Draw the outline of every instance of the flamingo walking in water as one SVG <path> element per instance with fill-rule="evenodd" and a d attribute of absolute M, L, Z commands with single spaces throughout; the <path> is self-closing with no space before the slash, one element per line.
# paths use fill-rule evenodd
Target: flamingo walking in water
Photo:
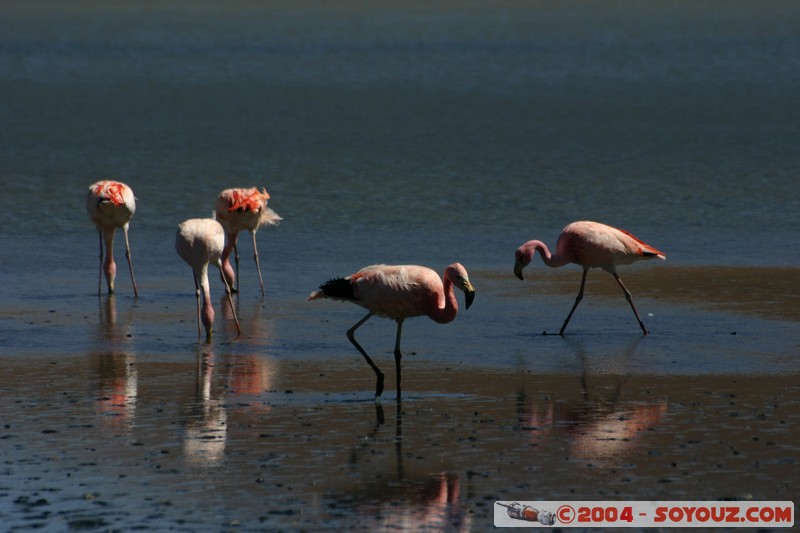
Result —
<path fill-rule="evenodd" d="M 460 263 L 454 263 L 447 267 L 442 278 L 433 270 L 423 266 L 409 265 L 392 266 L 388 265 L 375 265 L 366 267 L 347 277 L 333 279 L 320 286 L 320 290 L 311 293 L 307 300 L 326 298 L 352 302 L 369 310 L 368 314 L 347 331 L 347 336 L 376 374 L 376 399 L 381 396 L 384 386 L 384 375 L 354 337 L 355 331 L 374 315 L 395 320 L 397 325 L 394 353 L 396 370 L 397 401 L 401 396 L 401 356 L 400 345 L 403 322 L 407 318 L 425 315 L 439 323 L 448 323 L 455 319 L 458 311 L 458 305 L 453 289 L 454 285 L 465 293 L 466 309 L 471 306 L 476 292 L 469 280 L 467 271 Z"/>
<path fill-rule="evenodd" d="M 262 296 L 264 292 L 264 287 L 257 246 L 256 235 L 258 228 L 264 225 L 276 225 L 283 219 L 266 205 L 270 196 L 264 188 L 261 192 L 256 188 L 234 188 L 224 190 L 218 195 L 215 206 L 215 216 L 226 231 L 226 242 L 222 254 L 223 274 L 228 284 L 232 287 L 234 292 L 238 292 L 239 284 L 239 257 L 237 245 L 239 231 L 246 230 L 250 232 L 253 240 L 254 254 Z M 229 256 L 233 250 L 236 267 L 235 273 L 230 263 Z"/>
<path fill-rule="evenodd" d="M 225 233 L 223 227 L 214 219 L 189 219 L 180 224 L 177 231 L 175 244 L 177 253 L 193 270 L 196 290 L 198 335 L 200 335 L 200 321 L 205 326 L 207 343 L 211 340 L 215 314 L 211 299 L 208 274 L 208 267 L 211 262 L 222 271 L 221 256 L 225 242 Z M 237 331 L 241 332 L 231 296 L 231 289 L 223 277 L 227 296 L 237 327 Z M 201 291 L 203 298 L 203 307 L 201 312 L 200 303 Z"/>
<path fill-rule="evenodd" d="M 124 234 L 126 251 L 126 257 L 129 267 L 135 297 L 139 297 L 133 270 L 128 235 L 129 224 L 136 210 L 135 198 L 132 189 L 127 185 L 118 181 L 103 180 L 90 185 L 87 196 L 86 207 L 89 216 L 98 229 L 100 248 L 100 268 L 98 276 L 98 297 L 101 293 L 102 276 L 104 272 L 107 282 L 109 294 L 114 294 L 115 287 L 116 266 L 113 255 L 113 245 L 116 228 L 121 228 Z M 103 250 L 105 244 L 105 257 Z"/>
<path fill-rule="evenodd" d="M 583 267 L 583 274 L 580 289 L 573 306 L 561 328 L 559 334 L 563 334 L 575 310 L 583 297 L 587 274 L 590 268 L 601 268 L 611 274 L 622 289 L 644 334 L 648 332 L 637 311 L 630 292 L 623 283 L 616 271 L 617 266 L 630 264 L 640 260 L 656 258 L 666 259 L 666 255 L 627 232 L 601 223 L 588 221 L 578 221 L 567 225 L 562 231 L 556 244 L 556 252 L 553 256 L 545 244 L 537 240 L 528 241 L 516 250 L 514 272 L 519 279 L 523 279 L 522 271 L 532 260 L 535 252 L 539 252 L 545 264 L 551 267 L 560 267 L 569 263 L 574 263 Z"/>

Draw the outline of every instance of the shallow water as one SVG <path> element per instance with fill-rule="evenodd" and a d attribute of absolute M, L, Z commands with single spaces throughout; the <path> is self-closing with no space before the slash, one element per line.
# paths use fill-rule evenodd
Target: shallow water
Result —
<path fill-rule="evenodd" d="M 470 364 L 418 362 L 406 365 L 407 392 L 402 404 L 373 405 L 364 382 L 371 380 L 357 360 L 323 367 L 259 355 L 236 355 L 212 348 L 197 356 L 168 361 L 121 352 L 43 360 L 36 366 L 14 360 L 9 368 L 23 385 L 3 383 L 4 461 L 2 484 L 4 516 L 9 528 L 47 526 L 66 529 L 239 529 L 246 530 L 320 527 L 331 530 L 484 530 L 491 525 L 494 500 L 515 499 L 763 499 L 795 493 L 800 391 L 793 376 L 685 376 L 628 374 L 625 366 L 640 355 L 634 345 L 617 342 L 611 351 L 565 353 L 571 369 L 542 373 L 535 358 L 521 356 L 513 368 L 476 369 Z M 563 339 L 554 339 L 565 352 L 573 351 Z M 614 366 L 614 371 L 591 369 L 597 364 Z"/>
<path fill-rule="evenodd" d="M 321 3 L 107 2 L 4 2 L 0 7 L 0 225 L 0 455 L 0 516 L 9 529 L 302 530 L 486 530 L 497 500 L 573 499 L 795 499 L 797 484 L 800 348 L 796 226 L 800 223 L 798 82 L 800 6 L 793 2 L 690 2 Z M 322 282 L 372 263 L 419 263 L 441 270 L 454 260 L 464 263 L 478 292 L 474 305 L 446 327 L 418 318 L 404 326 L 403 402 L 394 402 L 393 323 L 374 319 L 359 329 L 358 339 L 388 375 L 383 406 L 373 405 L 374 376 L 343 333 L 364 314 L 350 305 L 304 300 Z M 174 252 L 174 231 L 181 220 L 210 214 L 216 194 L 227 186 L 266 186 L 284 223 L 257 233 L 267 295 L 260 297 L 248 238 L 241 239 L 241 293 L 235 298 L 243 333 L 237 337 L 219 285 L 212 285 L 217 312 L 215 340 L 207 346 L 197 335 L 191 273 Z M 602 271 L 589 274 L 586 296 L 562 339 L 557 333 L 580 284 L 580 268 L 548 269 L 537 260 L 521 282 L 512 275 L 514 248 L 533 237 L 554 245 L 559 229 L 574 219 L 596 219 L 626 228 L 669 256 L 620 271 L 651 333 L 643 338 L 614 280 Z M 97 297 L 97 237 L 84 211 L 84 191 L 97 178 L 118 178 L 132 185 L 139 203 L 130 234 L 140 298 L 133 298 L 119 238 L 117 295 Z"/>

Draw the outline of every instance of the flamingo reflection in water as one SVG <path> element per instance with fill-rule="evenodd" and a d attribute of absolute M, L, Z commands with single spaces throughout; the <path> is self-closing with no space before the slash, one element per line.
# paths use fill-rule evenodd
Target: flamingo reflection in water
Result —
<path fill-rule="evenodd" d="M 359 507 L 359 512 L 365 522 L 369 522 L 369 531 L 447 531 L 451 532 L 472 531 L 472 520 L 460 503 L 461 495 L 461 484 L 458 475 L 443 472 L 414 480 L 407 480 L 393 491 L 383 493 L 380 501 L 368 502 Z"/>
<path fill-rule="evenodd" d="M 261 394 L 272 388 L 277 365 L 261 356 L 251 355 L 226 355 L 219 360 L 212 347 L 207 345 L 199 349 L 196 358 L 194 390 L 193 400 L 188 402 L 189 408 L 183 417 L 186 421 L 183 444 L 185 457 L 189 463 L 200 466 L 219 466 L 223 463 L 228 440 L 228 410 L 226 406 L 234 398 L 240 399 L 244 396 Z M 248 402 L 248 410 L 257 412 L 261 415 L 271 409 L 262 402 Z"/>
<path fill-rule="evenodd" d="M 253 352 L 241 354 L 226 354 L 223 358 L 225 372 L 224 379 L 228 393 L 240 396 L 255 396 L 273 390 L 280 370 L 280 366 L 276 359 L 269 355 L 276 339 L 273 329 L 274 322 L 271 316 L 263 316 L 264 305 L 258 300 L 254 300 L 253 305 L 248 311 L 247 304 L 240 301 L 236 301 L 237 307 L 241 312 L 244 307 L 244 316 L 240 317 L 240 322 L 242 329 L 248 332 L 248 343 L 254 346 Z M 270 410 L 270 406 L 262 401 L 256 401 L 251 404 L 250 409 L 256 409 L 263 412 Z M 226 305 L 222 305 L 222 314 L 225 320 L 233 320 L 232 308 Z"/>
<path fill-rule="evenodd" d="M 101 417 L 101 422 L 117 430 L 129 431 L 134 427 L 138 394 L 138 373 L 135 361 L 135 356 L 126 352 L 113 352 L 91 354 L 91 367 L 95 376 L 96 395 L 95 404 L 95 410 Z"/>
<path fill-rule="evenodd" d="M 183 443 L 184 456 L 190 464 L 207 467 L 220 466 L 223 462 L 227 441 L 227 412 L 221 386 L 214 387 L 214 382 L 216 366 L 214 351 L 208 346 L 199 350 L 196 359 L 194 390 L 194 401 L 189 404 L 189 410 L 184 417 L 186 424 Z"/>
<path fill-rule="evenodd" d="M 360 523 L 364 524 L 364 530 L 373 531 L 446 531 L 451 532 L 472 531 L 472 520 L 461 500 L 461 481 L 457 475 L 446 472 L 439 473 L 411 479 L 407 478 L 379 486 L 369 484 L 363 487 L 363 494 L 348 496 L 360 502 L 357 508 Z"/>
<path fill-rule="evenodd" d="M 234 394 L 238 396 L 253 396 L 262 394 L 273 389 L 273 386 L 277 372 L 277 364 L 272 360 L 260 355 L 230 355 L 225 358 L 226 376 L 226 383 L 230 394 Z M 257 402 L 258 406 L 268 407 L 261 402 Z"/>
<path fill-rule="evenodd" d="M 527 429 L 531 429 L 531 441 L 538 443 L 548 438 L 568 438 L 568 456 L 588 460 L 598 464 L 614 464 L 628 453 L 637 443 L 646 431 L 659 425 L 668 410 L 668 403 L 665 399 L 653 404 L 633 404 L 626 406 L 606 406 L 600 403 L 589 402 L 578 404 L 567 404 L 550 400 L 539 403 L 533 402 L 528 406 L 522 417 Z"/>
<path fill-rule="evenodd" d="M 95 411 L 101 416 L 101 423 L 117 430 L 128 432 L 134 427 L 138 392 L 138 371 L 133 347 L 132 326 L 135 322 L 132 308 L 128 309 L 121 324 L 118 315 L 115 296 L 111 294 L 104 298 L 98 299 L 99 310 L 96 334 L 97 351 L 90 355 L 90 367 L 94 376 Z"/>
<path fill-rule="evenodd" d="M 576 345 L 576 355 L 582 367 L 580 382 L 580 400 L 550 400 L 528 402 L 523 394 L 519 401 L 519 416 L 521 428 L 530 431 L 530 440 L 537 444 L 548 439 L 565 440 L 569 456 L 602 465 L 613 465 L 624 459 L 639 443 L 649 430 L 659 425 L 668 411 L 668 402 L 665 398 L 654 402 L 624 402 L 620 400 L 624 376 L 619 374 L 608 374 L 594 377 L 595 383 L 590 385 L 590 377 L 586 367 L 590 359 L 582 345 Z M 623 357 L 624 361 L 631 357 L 642 337 L 627 346 Z"/>
<path fill-rule="evenodd" d="M 398 403 L 396 409 L 395 431 L 393 436 L 395 472 L 388 476 L 378 476 L 383 480 L 359 486 L 356 494 L 348 494 L 347 501 L 354 499 L 362 503 L 358 506 L 358 513 L 367 530 L 372 531 L 446 531 L 454 533 L 472 531 L 472 520 L 467 508 L 461 502 L 462 493 L 459 475 L 444 471 L 436 473 L 410 474 L 405 467 L 403 457 L 402 411 Z M 368 437 L 364 439 L 352 451 L 349 464 L 356 469 L 362 456 L 372 457 L 372 445 L 381 438 L 377 435 L 385 424 L 383 405 L 376 403 L 376 422 Z"/>

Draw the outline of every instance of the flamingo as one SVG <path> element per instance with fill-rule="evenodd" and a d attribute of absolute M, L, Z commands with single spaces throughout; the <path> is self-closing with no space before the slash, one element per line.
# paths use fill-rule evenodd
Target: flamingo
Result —
<path fill-rule="evenodd" d="M 448 323 L 455 319 L 458 311 L 458 304 L 453 291 L 454 285 L 465 293 L 466 308 L 468 309 L 474 300 L 475 290 L 469 280 L 467 271 L 461 264 L 455 263 L 447 266 L 442 279 L 433 269 L 415 265 L 374 265 L 366 267 L 347 277 L 332 279 L 320 286 L 320 290 L 311 293 L 307 300 L 326 298 L 352 302 L 369 310 L 368 314 L 347 331 L 347 336 L 376 374 L 377 380 L 375 398 L 380 398 L 384 387 L 384 375 L 356 340 L 354 334 L 356 330 L 374 315 L 395 320 L 397 325 L 394 353 L 396 370 L 397 401 L 401 396 L 401 356 L 400 345 L 403 322 L 407 318 L 425 315 L 439 323 Z"/>
<path fill-rule="evenodd" d="M 577 221 L 566 226 L 559 236 L 556 247 L 556 254 L 552 255 L 545 244 L 537 240 L 528 241 L 516 250 L 514 272 L 519 279 L 523 279 L 523 268 L 531 262 L 536 251 L 539 252 L 545 264 L 551 267 L 560 267 L 569 263 L 574 263 L 583 267 L 583 274 L 580 289 L 573 306 L 562 326 L 559 335 L 563 334 L 575 310 L 582 299 L 588 270 L 592 268 L 601 268 L 611 274 L 622 289 L 644 334 L 648 332 L 637 311 L 630 292 L 623 283 L 616 271 L 617 266 L 634 263 L 639 260 L 657 258 L 665 260 L 666 255 L 627 232 L 601 223 L 588 221 Z"/>
<path fill-rule="evenodd" d="M 185 221 L 178 226 L 175 244 L 177 253 L 193 270 L 196 290 L 198 335 L 200 335 L 200 325 L 201 319 L 206 331 L 206 341 L 210 342 L 212 335 L 212 328 L 215 314 L 211 301 L 208 274 L 208 263 L 214 263 L 222 273 L 221 255 L 225 242 L 225 233 L 223 228 L 215 219 L 208 219 L 190 219 Z M 231 289 L 223 277 L 227 296 L 237 327 L 237 331 L 241 333 L 240 327 L 231 296 Z M 201 316 L 200 301 L 201 290 L 203 295 L 203 307 Z"/>
<path fill-rule="evenodd" d="M 98 276 L 98 297 L 101 293 L 102 276 L 105 272 L 109 294 L 113 294 L 115 289 L 114 285 L 116 273 L 116 266 L 113 255 L 113 245 L 116 228 L 121 228 L 124 234 L 126 251 L 126 257 L 129 267 L 135 297 L 139 297 L 133 271 L 128 235 L 129 224 L 136 210 L 135 198 L 132 189 L 127 185 L 118 181 L 102 180 L 90 185 L 87 196 L 86 207 L 89 216 L 98 229 L 100 248 L 100 268 Z M 105 258 L 103 250 L 105 242 Z"/>
<path fill-rule="evenodd" d="M 275 225 L 283 219 L 267 206 L 267 200 L 271 197 L 263 187 L 261 192 L 256 187 L 248 189 L 244 188 L 226 189 L 218 195 L 215 206 L 215 217 L 222 225 L 226 233 L 226 244 L 221 256 L 223 267 L 223 274 L 228 284 L 232 287 L 236 286 L 233 291 L 238 293 L 239 259 L 237 244 L 239 231 L 248 230 L 252 236 L 254 251 L 254 258 L 257 268 L 262 296 L 264 292 L 264 287 L 256 241 L 256 233 L 259 227 L 266 224 Z M 232 250 L 234 251 L 236 270 L 235 275 L 229 259 Z"/>

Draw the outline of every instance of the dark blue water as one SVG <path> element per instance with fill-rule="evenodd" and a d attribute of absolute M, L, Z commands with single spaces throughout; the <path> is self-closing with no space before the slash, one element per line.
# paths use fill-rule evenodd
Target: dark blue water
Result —
<path fill-rule="evenodd" d="M 797 374 L 797 230 L 800 220 L 800 106 L 800 5 L 790 1 L 743 2 L 338 2 L 87 2 L 2 2 L 0 20 L 0 356 L 15 372 L 2 382 L 3 395 L 48 398 L 43 388 L 16 389 L 17 379 L 38 384 L 37 367 L 46 377 L 61 358 L 70 363 L 68 394 L 101 396 L 120 379 L 137 396 L 155 383 L 159 389 L 128 417 L 130 431 L 149 430 L 159 402 L 184 378 L 207 347 L 197 346 L 192 275 L 174 252 L 174 230 L 183 219 L 210 215 L 217 192 L 233 186 L 266 186 L 284 223 L 257 234 L 268 295 L 260 299 L 248 238 L 242 239 L 242 292 L 236 299 L 244 333 L 238 338 L 223 307 L 221 285 L 212 285 L 218 312 L 213 356 L 217 363 L 256 377 L 253 391 L 307 391 L 295 397 L 248 396 L 239 403 L 273 403 L 272 417 L 292 419 L 293 409 L 326 410 L 323 392 L 333 385 L 337 403 L 371 398 L 372 376 L 343 334 L 363 313 L 348 304 L 303 301 L 321 282 L 373 263 L 418 263 L 440 270 L 453 261 L 464 263 L 478 292 L 474 306 L 445 328 L 418 318 L 403 329 L 407 369 L 419 364 L 434 377 L 407 377 L 411 401 L 465 392 L 441 365 L 472 372 L 574 377 L 586 371 L 680 380 L 701 375 L 715 391 L 720 379 Z M 570 325 L 572 341 L 539 334 L 557 331 L 577 291 L 581 271 L 575 266 L 555 274 L 537 261 L 523 283 L 512 276 L 514 249 L 533 237 L 553 245 L 562 226 L 583 218 L 623 227 L 667 254 L 668 260 L 622 271 L 653 334 L 644 339 L 610 276 L 590 273 L 587 297 Z M 118 237 L 118 295 L 97 299 L 97 236 L 83 208 L 88 185 L 101 178 L 121 179 L 133 188 L 139 204 L 129 232 L 140 297 L 134 301 Z M 358 331 L 361 341 L 387 371 L 392 368 L 393 324 L 374 320 Z M 217 406 L 236 387 L 233 370 L 207 378 L 217 393 L 196 389 L 202 419 L 219 421 Z M 347 403 L 341 424 L 367 412 L 363 425 L 342 432 L 368 432 L 373 414 L 371 404 Z M 447 485 L 447 477 L 429 477 L 429 464 L 419 485 Z M 158 425 L 150 439 L 171 442 L 170 432 Z M 454 470 L 470 470 L 469 450 L 453 446 L 465 459 Z M 448 413 L 462 404 L 448 396 Z M 650 496 L 643 487 L 626 496 Z M 113 378 L 96 386 L 96 375 Z"/>

